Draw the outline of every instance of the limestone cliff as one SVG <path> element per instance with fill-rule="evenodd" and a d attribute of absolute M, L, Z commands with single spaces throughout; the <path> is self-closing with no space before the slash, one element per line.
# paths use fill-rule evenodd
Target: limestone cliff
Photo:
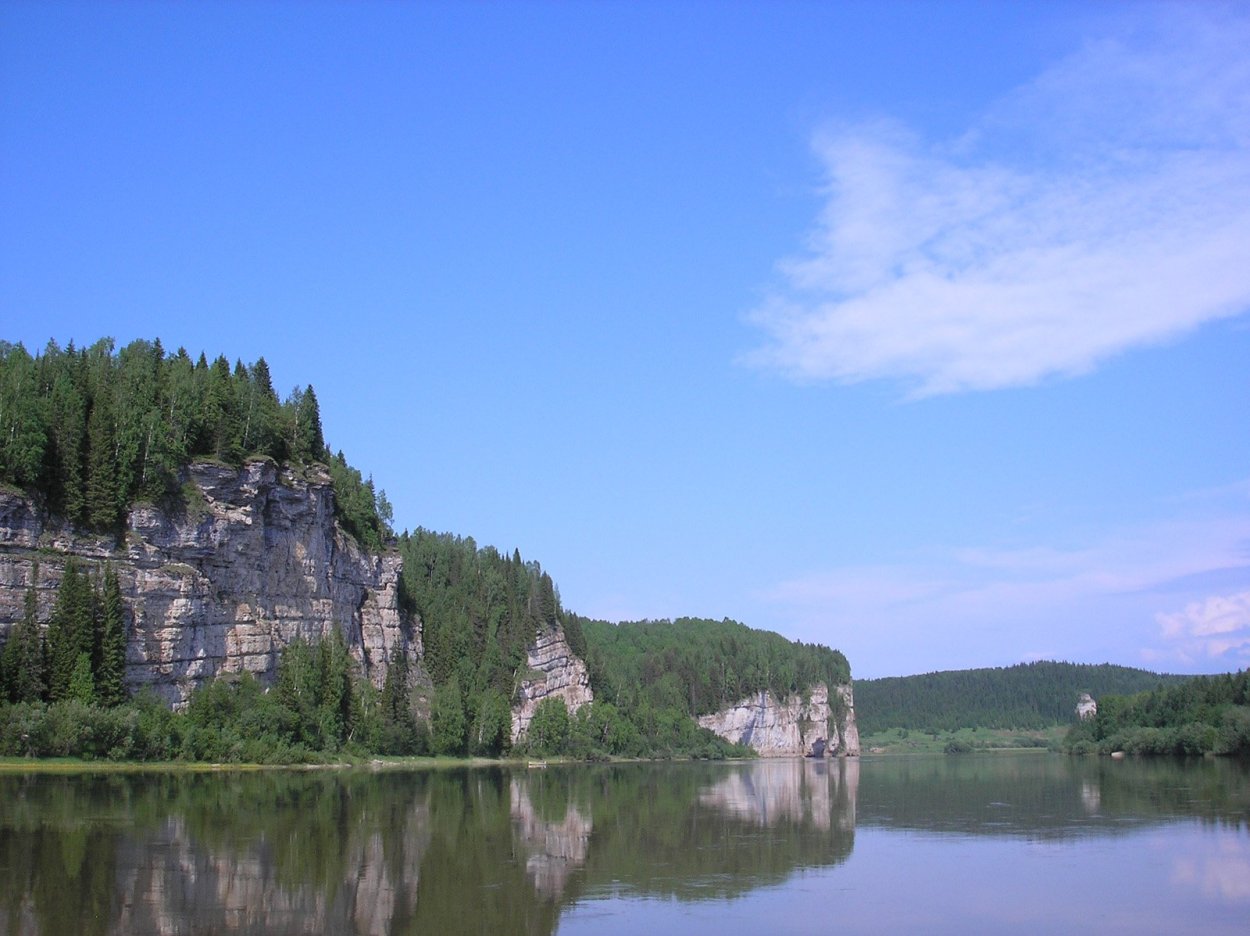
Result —
<path fill-rule="evenodd" d="M 781 701 L 766 691 L 744 699 L 713 714 L 698 717 L 698 724 L 731 741 L 751 747 L 763 756 L 836 755 L 858 756 L 860 752 L 859 735 L 855 720 L 852 686 L 848 685 L 835 686 L 832 698 L 826 684 L 814 685 L 806 694 L 794 694 Z"/>
<path fill-rule="evenodd" d="M 222 672 L 250 671 L 264 678 L 273 674 L 281 649 L 296 638 L 315 640 L 338 629 L 365 675 L 380 685 L 390 650 L 396 646 L 421 654 L 420 622 L 403 620 L 399 608 L 400 557 L 368 554 L 334 520 L 334 494 L 328 470 L 316 464 L 295 470 L 261 458 L 236 468 L 218 463 L 194 463 L 185 469 L 184 506 L 176 510 L 139 504 L 130 511 L 125 543 L 83 535 L 45 518 L 24 495 L 0 489 L 0 634 L 21 618 L 25 593 L 38 562 L 39 617 L 48 620 L 67 557 L 77 556 L 89 570 L 108 559 L 116 568 L 128 611 L 127 682 L 133 690 L 148 685 L 173 704 L 185 703 L 196 686 Z"/>
<path fill-rule="evenodd" d="M 511 736 L 514 743 L 526 733 L 538 705 L 546 698 L 557 697 L 562 699 L 570 713 L 593 700 L 588 670 L 584 662 L 574 654 L 567 642 L 563 630 L 558 628 L 542 629 L 528 649 L 526 669 L 520 673 L 512 711 Z"/>

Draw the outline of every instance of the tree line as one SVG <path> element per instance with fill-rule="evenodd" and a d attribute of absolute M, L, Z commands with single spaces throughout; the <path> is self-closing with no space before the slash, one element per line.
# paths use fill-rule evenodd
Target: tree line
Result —
<path fill-rule="evenodd" d="M 597 700 L 572 714 L 558 697 L 546 699 L 538 706 L 520 750 L 511 749 L 511 708 L 520 701 L 517 691 L 526 673 L 527 651 L 541 631 L 562 630 L 572 653 L 584 659 L 593 655 L 581 617 L 564 610 L 556 584 L 538 562 L 523 560 L 517 549 L 508 555 L 491 546 L 479 547 L 472 538 L 420 530 L 399 535 L 398 546 L 403 561 L 401 600 L 406 610 L 421 617 L 424 643 L 423 668 L 433 687 L 429 708 L 429 749 L 437 754 L 495 756 L 506 754 L 592 758 L 604 756 L 683 756 L 722 757 L 744 751 L 697 727 L 683 707 L 669 707 L 660 700 L 637 695 L 623 703 L 611 697 L 604 671 L 591 668 L 591 684 Z"/>
<path fill-rule="evenodd" d="M 1104 696 L 1098 700 L 1098 714 L 1071 727 L 1063 745 L 1071 753 L 1112 753 L 1196 755 L 1207 753 L 1250 756 L 1250 669 L 1238 673 L 1186 678 L 1178 683 L 1131 695 Z"/>
<path fill-rule="evenodd" d="M 587 643 L 587 659 L 596 693 L 629 711 L 645 700 L 649 705 L 677 710 L 689 716 L 706 714 L 765 690 L 780 698 L 806 691 L 819 682 L 831 687 L 850 682 L 850 666 L 842 653 L 822 645 L 791 641 L 775 633 L 753 629 L 737 621 L 681 618 L 674 620 L 648 620 L 616 624 L 586 619 L 579 620 Z"/>
<path fill-rule="evenodd" d="M 526 673 L 526 651 L 541 631 L 562 628 L 573 653 L 588 661 L 597 702 L 574 714 L 552 701 L 537 714 L 528 747 L 539 754 L 723 756 L 736 750 L 695 725 L 689 717 L 766 688 L 782 696 L 819 682 L 849 682 L 849 668 L 840 652 L 805 646 L 728 621 L 641 622 L 616 629 L 566 612 L 551 576 L 538 564 L 461 537 L 422 530 L 394 536 L 387 496 L 325 444 L 316 394 L 310 384 L 279 400 L 264 357 L 250 365 L 165 350 L 160 341 L 134 341 L 119 350 L 107 337 L 83 348 L 50 344 L 33 356 L 20 344 L 0 343 L 0 483 L 24 490 L 44 511 L 78 529 L 121 537 L 130 507 L 139 500 L 192 510 L 193 485 L 183 483 L 187 464 L 203 458 L 238 467 L 255 456 L 297 465 L 319 462 L 330 468 L 339 523 L 368 549 L 396 548 L 403 558 L 400 608 L 422 620 L 425 649 L 420 661 L 397 653 L 390 661 L 387 687 L 375 693 L 334 648 L 316 648 L 322 673 L 334 672 L 339 690 L 290 694 L 290 672 L 307 668 L 301 644 L 286 649 L 273 694 L 249 677 L 225 677 L 197 691 L 185 715 L 198 730 L 211 711 L 226 719 L 213 730 L 235 742 L 185 741 L 210 735 L 193 732 L 152 749 L 181 756 L 239 748 L 225 726 L 235 715 L 280 750 L 332 752 L 351 742 L 370 752 L 399 754 L 498 755 L 510 752 L 511 711 Z M 151 720 L 151 700 L 127 702 L 124 690 L 125 627 L 115 576 L 107 566 L 91 578 L 70 560 L 46 635 L 41 635 L 31 590 L 26 614 L 4 643 L 0 687 L 11 705 L 52 716 L 71 706 L 83 718 Z"/>
<path fill-rule="evenodd" d="M 1109 664 L 1094 665 L 1041 661 L 1005 667 L 971 669 L 857 681 L 855 685 L 856 721 L 862 734 L 871 734 L 894 728 L 924 731 L 955 731 L 963 728 L 1038 729 L 1071 723 L 1080 693 L 1089 693 L 1100 702 L 1105 694 L 1139 692 L 1180 678 Z"/>
<path fill-rule="evenodd" d="M 34 583 L 26 590 L 23 619 L 15 625 L 0 654 L 0 700 L 12 702 L 56 702 L 67 700 L 113 707 L 126 701 L 125 674 L 126 634 L 123 602 L 115 570 L 106 563 L 101 574 L 92 577 L 81 571 L 72 557 L 66 562 L 53 612 L 45 636 L 37 620 L 37 597 Z"/>
<path fill-rule="evenodd" d="M 119 536 L 131 505 L 142 500 L 165 504 L 182 496 L 180 470 L 194 458 L 211 458 L 237 467 L 248 457 L 260 456 L 293 463 L 324 462 L 331 470 L 340 522 L 367 547 L 379 550 L 390 534 L 390 507 L 384 494 L 347 463 L 341 451 L 332 456 L 324 441 L 317 398 L 311 385 L 295 389 L 280 402 L 263 356 L 250 366 L 218 356 L 211 364 L 203 352 L 194 362 L 184 348 L 167 355 L 160 341 L 135 340 L 115 353 L 113 339 L 104 338 L 83 349 L 51 343 L 33 357 L 21 344 L 0 343 L 0 480 L 35 496 L 45 510 L 80 529 Z"/>

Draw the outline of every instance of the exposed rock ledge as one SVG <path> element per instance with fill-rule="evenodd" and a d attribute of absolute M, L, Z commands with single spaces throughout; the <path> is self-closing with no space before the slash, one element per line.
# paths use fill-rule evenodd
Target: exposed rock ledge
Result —
<path fill-rule="evenodd" d="M 836 685 L 832 705 L 828 688 L 822 683 L 814 685 L 805 695 L 795 694 L 780 702 L 766 691 L 742 700 L 716 713 L 699 717 L 698 723 L 730 741 L 751 747 L 763 756 L 847 755 L 858 756 L 860 752 L 859 735 L 855 720 L 852 686 Z"/>
<path fill-rule="evenodd" d="M 317 464 L 295 471 L 266 460 L 252 460 L 239 469 L 218 463 L 193 463 L 184 472 L 193 503 L 185 510 L 172 513 L 152 505 L 137 505 L 129 514 L 125 545 L 116 548 L 111 539 L 84 536 L 54 522 L 44 523 L 37 509 L 22 495 L 0 489 L 0 634 L 21 619 L 25 590 L 32 581 L 38 559 L 39 620 L 48 621 L 67 556 L 78 556 L 89 570 L 107 558 L 116 568 L 128 612 L 127 682 L 133 690 L 148 684 L 174 705 L 185 703 L 196 687 L 221 672 L 251 671 L 264 678 L 273 675 L 281 649 L 296 638 L 315 640 L 339 629 L 366 677 L 380 685 L 391 649 L 397 645 L 421 654 L 420 623 L 401 621 L 398 598 L 401 561 L 398 555 L 368 555 L 334 520 L 334 492 L 328 470 Z"/>
<path fill-rule="evenodd" d="M 527 671 L 521 674 L 512 710 L 511 735 L 513 744 L 525 734 L 539 704 L 546 698 L 557 697 L 563 699 L 570 714 L 593 700 L 588 670 L 584 662 L 572 652 L 561 628 L 542 629 L 528 650 Z"/>

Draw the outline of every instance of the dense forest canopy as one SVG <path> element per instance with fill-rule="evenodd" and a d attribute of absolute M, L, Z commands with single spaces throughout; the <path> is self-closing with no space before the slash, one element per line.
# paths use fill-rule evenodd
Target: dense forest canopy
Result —
<path fill-rule="evenodd" d="M 342 453 L 330 454 L 323 437 L 317 398 L 311 385 L 295 389 L 280 402 L 263 356 L 250 366 L 218 356 L 211 363 L 202 352 L 194 362 L 184 348 L 167 355 L 160 341 L 135 340 L 115 353 L 113 340 L 105 338 L 83 349 L 51 343 L 32 357 L 21 344 L 0 343 L 0 480 L 34 495 L 49 512 L 82 529 L 117 534 L 123 529 L 129 507 L 137 501 L 168 502 L 181 496 L 180 470 L 195 458 L 211 458 L 235 466 L 255 455 L 298 464 L 321 461 L 329 467 L 336 491 L 336 511 L 345 528 L 369 548 L 380 548 L 390 535 L 391 510 L 384 493 L 348 464 Z"/>
<path fill-rule="evenodd" d="M 683 618 L 672 620 L 628 622 L 620 624 L 584 619 L 579 620 L 586 641 L 588 662 L 597 695 L 627 707 L 641 698 L 694 715 L 706 714 L 766 689 L 781 698 L 823 682 L 829 687 L 850 682 L 850 669 L 844 654 L 821 645 L 793 642 L 775 633 L 753 629 L 735 621 Z"/>
<path fill-rule="evenodd" d="M 1108 694 L 1134 693 L 1182 678 L 1108 664 L 1094 665 L 1044 661 L 1006 667 L 937 672 L 920 675 L 857 681 L 855 686 L 857 722 L 862 733 L 870 734 L 893 728 L 927 731 L 951 731 L 963 728 L 1034 729 L 1071 723 L 1080 693 L 1088 693 L 1098 700 Z"/>
<path fill-rule="evenodd" d="M 436 731 L 447 753 L 498 754 L 509 744 L 510 713 L 518 677 L 523 672 L 527 649 L 541 629 L 562 626 L 575 653 L 582 648 L 580 632 L 563 610 L 553 581 L 537 562 L 523 562 L 518 550 L 507 556 L 492 547 L 478 548 L 473 539 L 419 529 L 414 533 L 404 532 L 397 542 L 404 561 L 401 598 L 406 611 L 419 615 L 422 622 L 425 668 L 435 687 Z"/>
<path fill-rule="evenodd" d="M 1183 678 L 1178 682 L 1131 695 L 1104 696 L 1100 699 L 1097 715 L 1072 727 L 1065 742 L 1067 749 L 1075 753 L 1111 753 L 1117 751 L 1139 754 L 1172 754 L 1191 755 L 1208 753 L 1250 755 L 1250 669 L 1238 673 Z"/>

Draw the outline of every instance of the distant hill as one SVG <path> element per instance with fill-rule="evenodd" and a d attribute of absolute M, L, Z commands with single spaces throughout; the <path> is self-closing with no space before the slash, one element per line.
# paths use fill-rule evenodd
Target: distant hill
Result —
<path fill-rule="evenodd" d="M 1035 729 L 1071 722 L 1076 704 L 1081 693 L 1088 693 L 1097 700 L 1105 695 L 1130 695 L 1180 681 L 1187 678 L 1109 664 L 1094 665 L 1044 661 L 1005 667 L 936 672 L 920 675 L 856 681 L 854 686 L 857 718 L 861 733 L 868 734 L 894 728 L 949 731 L 965 728 Z"/>

